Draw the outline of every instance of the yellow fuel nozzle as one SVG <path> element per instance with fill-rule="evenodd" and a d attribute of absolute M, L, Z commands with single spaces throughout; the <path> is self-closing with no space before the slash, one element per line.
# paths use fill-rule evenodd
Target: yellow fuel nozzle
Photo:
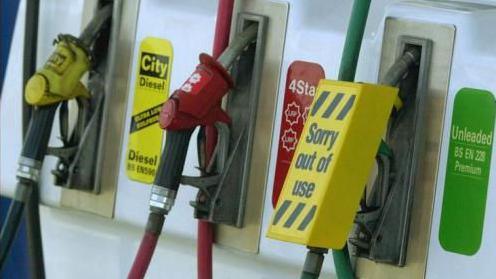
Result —
<path fill-rule="evenodd" d="M 56 46 L 55 50 L 43 67 L 34 74 L 28 81 L 26 85 L 25 94 L 26 102 L 32 105 L 40 106 L 47 105 L 78 97 L 90 98 L 90 94 L 80 80 L 83 75 L 90 67 L 90 52 L 78 38 L 70 35 L 61 34 L 55 42 Z"/>

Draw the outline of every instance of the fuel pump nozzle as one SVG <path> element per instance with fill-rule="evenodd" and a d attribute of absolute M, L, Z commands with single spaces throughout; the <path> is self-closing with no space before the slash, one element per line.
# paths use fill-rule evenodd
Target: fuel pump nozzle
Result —
<path fill-rule="evenodd" d="M 257 30 L 257 25 L 252 25 L 234 39 L 234 43 L 230 45 L 216 61 L 207 54 L 200 54 L 200 63 L 195 71 L 182 86 L 178 91 L 177 89 L 162 108 L 160 116 L 160 126 L 167 131 L 166 143 L 152 190 L 150 205 L 152 211 L 158 208 L 167 214 L 174 203 L 175 197 L 179 186 L 190 137 L 194 129 L 198 126 L 212 126 L 218 122 L 229 124 L 231 119 L 218 105 L 224 96 L 233 86 L 233 82 L 227 70 L 245 47 L 256 38 Z"/>
<path fill-rule="evenodd" d="M 199 126 L 213 126 L 218 123 L 230 124 L 231 120 L 225 111 L 221 109 L 219 105 L 224 97 L 233 86 L 233 82 L 228 70 L 234 61 L 249 44 L 255 40 L 258 28 L 255 24 L 249 26 L 241 33 L 233 39 L 233 43 L 224 51 L 217 61 L 207 54 L 200 54 L 200 63 L 193 73 L 179 89 L 175 91 L 162 108 L 159 122 L 161 127 L 167 131 L 165 145 L 151 192 L 149 203 L 150 207 L 150 212 L 144 236 L 134 263 L 127 278 L 143 278 L 150 262 L 158 237 L 161 232 L 165 217 L 170 211 L 174 204 L 181 179 L 190 139 L 195 128 Z"/>

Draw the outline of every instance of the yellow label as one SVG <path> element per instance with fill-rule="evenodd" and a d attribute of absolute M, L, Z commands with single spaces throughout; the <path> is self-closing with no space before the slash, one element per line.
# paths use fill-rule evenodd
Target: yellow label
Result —
<path fill-rule="evenodd" d="M 151 37 L 147 37 L 141 43 L 137 62 L 135 92 L 129 134 L 128 148 L 126 155 L 126 171 L 129 178 L 136 181 L 149 184 L 153 182 L 159 164 L 163 135 L 164 133 L 158 124 L 159 115 L 162 104 L 167 100 L 169 93 L 170 78 L 173 55 L 172 45 L 168 40 Z"/>
<path fill-rule="evenodd" d="M 321 80 L 293 158 L 267 234 L 271 238 L 317 247 L 339 249 L 343 247 L 347 238 L 370 172 L 384 131 L 397 94 L 397 88 L 368 84 Z"/>

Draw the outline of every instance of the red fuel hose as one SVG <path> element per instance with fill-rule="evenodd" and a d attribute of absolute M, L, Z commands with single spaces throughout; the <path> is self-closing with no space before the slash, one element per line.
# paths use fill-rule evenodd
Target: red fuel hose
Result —
<path fill-rule="evenodd" d="M 138 251 L 134 261 L 131 269 L 128 275 L 128 279 L 140 279 L 144 278 L 152 257 L 158 241 L 165 219 L 165 215 L 152 212 L 149 215 L 149 216 L 144 236 L 143 237 Z"/>
<path fill-rule="evenodd" d="M 214 238 L 213 226 L 211 223 L 201 220 L 198 221 L 197 252 L 197 279 L 212 279 L 212 249 Z M 228 46 L 230 33 L 232 16 L 234 3 L 234 0 L 219 0 L 216 22 L 215 31 L 212 54 L 213 58 L 217 59 L 226 47 Z M 205 130 L 206 138 L 205 154 L 206 162 L 209 162 L 215 148 L 217 139 L 217 133 L 215 127 L 207 126 Z"/>
<path fill-rule="evenodd" d="M 145 233 L 141 241 L 141 243 L 134 262 L 128 276 L 129 279 L 139 279 L 144 278 L 148 267 L 152 257 L 154 253 L 155 248 L 158 241 L 159 235 L 149 232 L 145 232 Z"/>
<path fill-rule="evenodd" d="M 213 225 L 206 221 L 198 220 L 197 253 L 197 269 L 198 279 L 212 279 L 212 253 L 214 234 L 213 229 Z"/>

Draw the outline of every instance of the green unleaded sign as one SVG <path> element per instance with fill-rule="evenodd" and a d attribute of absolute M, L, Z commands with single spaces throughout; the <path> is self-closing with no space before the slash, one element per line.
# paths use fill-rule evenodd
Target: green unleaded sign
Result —
<path fill-rule="evenodd" d="M 485 211 L 491 163 L 491 156 L 494 137 L 494 128 L 496 113 L 496 100 L 491 92 L 476 89 L 464 88 L 459 91 L 455 97 L 449 143 L 449 148 L 440 226 L 439 237 L 441 245 L 445 250 L 465 255 L 475 255 L 481 246 Z"/>

